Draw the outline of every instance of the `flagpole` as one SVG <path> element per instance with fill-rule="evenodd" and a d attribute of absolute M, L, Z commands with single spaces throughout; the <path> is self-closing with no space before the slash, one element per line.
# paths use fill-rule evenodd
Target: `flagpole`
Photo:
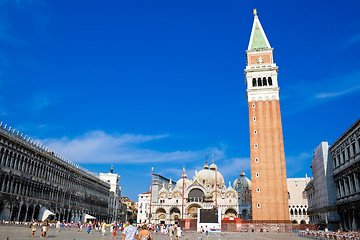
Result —
<path fill-rule="evenodd" d="M 185 183 L 184 179 L 185 175 L 185 167 L 183 167 L 183 177 L 182 175 L 183 179 L 183 185 L 182 198 L 182 219 L 183 221 L 184 211 L 184 190 L 185 184 L 184 183 Z"/>
<path fill-rule="evenodd" d="M 151 181 L 150 196 L 150 208 L 149 219 L 149 223 L 151 223 L 152 213 L 151 214 L 152 199 L 152 192 L 153 178 L 153 168 L 152 166 L 151 177 Z"/>
<path fill-rule="evenodd" d="M 215 169 L 215 195 L 216 193 L 215 202 L 215 209 L 217 209 L 217 195 L 218 197 L 217 190 L 217 167 L 214 163 L 214 154 L 212 154 L 212 161 L 215 166 L 216 166 Z"/>

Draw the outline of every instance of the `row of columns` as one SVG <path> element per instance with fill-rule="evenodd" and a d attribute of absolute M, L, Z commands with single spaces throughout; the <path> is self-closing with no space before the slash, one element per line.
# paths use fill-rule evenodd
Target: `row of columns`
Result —
<path fill-rule="evenodd" d="M 39 204 L 32 204 L 28 202 L 30 201 L 25 202 L 21 201 L 22 202 L 10 202 L 6 201 L 2 202 L 0 210 L 0 220 L 11 221 L 24 221 L 28 222 L 34 219 L 37 221 L 41 221 L 42 215 L 40 215 L 40 211 L 43 206 Z M 50 211 L 54 212 L 56 216 L 52 215 L 48 216 L 50 220 L 58 220 L 68 222 L 74 222 L 81 221 L 84 213 L 80 211 L 76 210 L 57 208 L 53 209 L 50 209 Z M 101 216 L 95 213 L 89 213 L 101 220 L 107 220 L 107 216 Z"/>
<path fill-rule="evenodd" d="M 357 172 L 352 172 L 336 180 L 337 190 L 337 199 L 349 196 L 360 192 L 359 173 L 359 172 L 355 171 Z"/>
<path fill-rule="evenodd" d="M 355 156 L 356 154 L 360 153 L 360 138 L 354 140 L 354 142 L 349 144 L 349 146 L 343 149 L 339 154 L 334 157 L 334 168 L 336 168 L 341 165 L 343 164 L 351 158 Z"/>
<path fill-rule="evenodd" d="M 80 199 L 79 199 L 71 194 L 49 186 L 45 186 L 39 183 L 28 181 L 24 179 L 12 177 L 6 174 L 0 174 L 2 180 L 0 186 L 0 192 L 36 198 L 44 199 L 57 202 L 74 204 L 75 202 L 79 205 L 82 205 Z"/>
<path fill-rule="evenodd" d="M 0 165 L 14 169 L 20 171 L 24 173 L 30 174 L 36 177 L 43 178 L 49 181 L 66 186 L 66 187 L 79 189 L 81 191 L 83 187 L 80 182 L 75 179 L 70 179 L 70 175 L 66 174 L 66 169 L 61 167 L 62 166 L 57 166 L 53 164 L 51 167 L 47 166 L 46 160 L 37 158 L 31 159 L 27 157 L 22 156 L 19 154 L 9 151 L 4 148 L 0 149 Z"/>
<path fill-rule="evenodd" d="M 303 215 L 307 215 L 306 209 L 305 208 L 301 209 L 291 208 L 290 211 L 290 215 L 293 216 Z"/>
<path fill-rule="evenodd" d="M 339 212 L 340 218 L 340 222 L 343 229 L 344 230 L 346 231 L 351 230 L 359 230 L 360 226 L 360 220 L 358 212 L 360 211 L 360 209 L 358 208 L 350 208 L 352 209 L 347 209 Z"/>
<path fill-rule="evenodd" d="M 47 204 L 51 204 L 61 209 L 65 206 L 73 211 L 78 211 L 85 212 L 102 220 L 107 220 L 110 197 L 109 185 L 91 176 L 87 177 L 83 172 L 63 163 L 55 157 L 47 156 L 40 152 L 27 146 L 12 140 L 11 137 L 0 135 L 0 199 L 5 202 L 12 202 L 13 197 L 26 199 L 32 203 L 43 202 Z M 7 218 L 17 219 L 21 218 L 20 213 L 22 206 L 19 202 L 17 205 L 10 204 L 11 207 L 15 207 Z M 5 210 L 0 207 L 0 219 L 8 213 L 9 209 Z M 19 213 L 15 215 L 16 208 L 20 208 Z M 61 211 L 57 214 L 61 217 Z"/>

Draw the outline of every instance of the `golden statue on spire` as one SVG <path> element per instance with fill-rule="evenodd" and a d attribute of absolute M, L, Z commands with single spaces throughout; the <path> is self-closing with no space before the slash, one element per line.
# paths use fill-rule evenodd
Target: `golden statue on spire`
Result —
<path fill-rule="evenodd" d="M 257 12 L 256 8 L 252 10 L 254 11 L 253 12 L 254 16 L 257 16 Z"/>

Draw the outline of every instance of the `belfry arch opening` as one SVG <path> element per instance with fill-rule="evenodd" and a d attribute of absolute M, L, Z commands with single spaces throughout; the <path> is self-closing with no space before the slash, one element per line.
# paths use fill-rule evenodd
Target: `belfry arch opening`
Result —
<path fill-rule="evenodd" d="M 265 76 L 263 79 L 263 86 L 267 86 L 267 80 Z"/>
<path fill-rule="evenodd" d="M 252 82 L 252 86 L 255 87 L 257 86 L 257 83 L 256 78 L 253 78 Z"/>

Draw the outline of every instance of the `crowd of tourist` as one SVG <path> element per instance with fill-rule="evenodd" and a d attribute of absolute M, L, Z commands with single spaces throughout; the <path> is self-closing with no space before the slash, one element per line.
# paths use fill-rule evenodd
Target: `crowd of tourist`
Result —
<path fill-rule="evenodd" d="M 297 231 L 298 235 L 304 237 L 316 239 L 325 239 L 344 240 L 360 240 L 360 232 L 352 231 L 347 232 L 343 232 L 339 229 L 336 231 L 330 231 L 326 228 L 325 230 L 305 230 Z"/>
<path fill-rule="evenodd" d="M 40 238 L 48 238 L 47 234 L 49 227 L 55 228 L 59 232 L 72 229 L 77 228 L 77 232 L 85 231 L 89 234 L 98 234 L 105 235 L 109 231 L 112 239 L 116 239 L 118 238 L 124 240 L 153 240 L 152 234 L 159 235 L 157 234 L 168 235 L 170 240 L 180 240 L 182 235 L 182 229 L 179 225 L 173 224 L 165 225 L 167 224 L 135 224 L 131 219 L 126 222 L 118 222 L 116 221 L 109 224 L 105 223 L 105 221 L 100 222 L 98 221 L 91 221 L 84 223 L 80 222 L 74 223 L 75 222 L 67 223 L 63 220 L 62 222 L 58 221 L 53 221 L 51 222 L 47 219 L 41 222 L 37 222 L 34 218 L 31 222 L 5 221 L 1 221 L 0 224 L 4 225 L 27 226 L 29 229 L 29 236 L 33 237 L 38 236 L 38 231 L 40 231 Z"/>

